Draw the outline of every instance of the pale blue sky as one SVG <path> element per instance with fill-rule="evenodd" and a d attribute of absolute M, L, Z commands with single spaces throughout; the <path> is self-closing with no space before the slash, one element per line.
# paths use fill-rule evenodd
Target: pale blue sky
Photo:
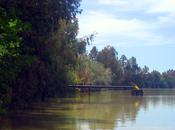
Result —
<path fill-rule="evenodd" d="M 89 46 L 88 49 L 95 45 L 100 50 L 105 46 L 109 45 L 114 46 L 117 51 L 120 55 L 125 54 L 129 58 L 132 56 L 136 57 L 138 64 L 142 67 L 146 64 L 151 70 L 155 70 L 164 71 L 170 69 L 175 69 L 175 61 L 174 57 L 175 53 L 175 17 L 175 0 L 82 0 L 81 8 L 83 9 L 82 14 L 78 16 L 79 20 L 79 36 L 89 35 L 87 34 L 97 33 L 94 41 L 92 46 Z"/>

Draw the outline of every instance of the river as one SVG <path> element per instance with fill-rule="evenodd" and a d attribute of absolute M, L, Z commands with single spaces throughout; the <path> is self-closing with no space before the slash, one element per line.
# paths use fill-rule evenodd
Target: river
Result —
<path fill-rule="evenodd" d="M 48 100 L 48 102 L 37 104 L 34 105 L 32 110 L 20 111 L 10 115 L 6 116 L 0 117 L 0 130 L 175 130 L 175 89 L 148 89 L 144 91 L 144 97 L 137 97 L 131 96 L 130 91 L 108 91 L 94 92 L 89 95 L 87 94 L 78 94 L 74 97 L 69 98 L 53 99 Z"/>

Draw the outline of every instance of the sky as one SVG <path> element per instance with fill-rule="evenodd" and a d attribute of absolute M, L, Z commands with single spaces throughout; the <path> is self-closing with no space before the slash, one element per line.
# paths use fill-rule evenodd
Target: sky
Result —
<path fill-rule="evenodd" d="M 92 45 L 88 46 L 86 50 L 91 50 L 92 46 L 96 46 L 99 51 L 108 45 L 114 46 L 114 47 L 119 54 L 119 58 L 123 54 L 129 58 L 133 56 L 137 58 L 137 63 L 142 67 L 145 65 L 149 67 L 151 71 L 156 70 L 163 72 L 170 69 L 175 69 L 175 35 L 175 0 L 82 0 L 81 6 L 80 8 L 84 11 L 78 16 L 79 22 L 79 37 L 87 36 L 93 33 L 96 34 Z"/>

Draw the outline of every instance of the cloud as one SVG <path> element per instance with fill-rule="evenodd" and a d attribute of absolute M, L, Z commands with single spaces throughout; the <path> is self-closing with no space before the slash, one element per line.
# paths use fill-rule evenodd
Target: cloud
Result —
<path fill-rule="evenodd" d="M 79 20 L 80 32 L 79 37 L 95 32 L 99 33 L 95 39 L 95 43 L 99 45 L 105 44 L 106 42 L 113 45 L 117 43 L 117 46 L 129 47 L 136 46 L 154 46 L 163 45 L 174 44 L 175 39 L 172 35 L 172 30 L 175 29 L 175 24 L 173 12 L 174 8 L 171 8 L 175 5 L 172 0 L 161 0 L 157 1 L 147 0 L 140 1 L 130 0 L 97 0 L 97 3 L 109 6 L 106 12 L 106 7 L 102 6 L 101 8 L 97 8 L 92 10 L 87 10 L 85 14 L 79 16 Z M 115 12 L 112 8 L 114 6 L 121 11 Z M 169 4 L 172 4 L 169 10 L 168 8 Z M 168 12 L 167 15 L 163 13 Z M 132 13 L 132 16 L 129 15 Z"/>
<path fill-rule="evenodd" d="M 175 14 L 175 0 L 136 0 L 138 1 L 134 0 L 97 0 L 99 4 L 107 5 L 112 6 L 116 6 L 117 10 L 124 11 L 140 11 L 140 10 L 144 11 L 148 13 L 171 13 Z"/>
<path fill-rule="evenodd" d="M 97 0 L 99 4 L 111 6 L 116 6 L 116 10 L 123 11 L 141 11 L 139 10 L 145 11 L 149 10 L 149 8 L 155 5 L 157 5 L 155 4 L 159 1 L 154 0 L 156 1 L 150 0 L 136 0 L 138 1 L 134 0 Z M 161 1 L 163 0 L 158 0 Z"/>
<path fill-rule="evenodd" d="M 99 33 L 105 34 L 118 34 L 125 35 L 128 33 L 132 33 L 133 36 L 133 32 L 136 32 L 146 30 L 151 26 L 149 25 L 148 27 L 148 24 L 140 20 L 134 18 L 132 19 L 123 19 L 114 15 L 106 14 L 99 12 L 91 12 L 93 11 L 89 12 L 89 13 L 82 17 L 80 17 L 80 27 L 82 32 L 85 33 L 90 33 L 95 31 Z M 142 33 L 146 34 L 146 32 L 145 31 Z"/>
<path fill-rule="evenodd" d="M 150 8 L 151 9 L 147 11 L 150 13 L 164 13 L 175 14 L 175 1 L 173 0 L 163 0 L 159 1 Z"/>
<path fill-rule="evenodd" d="M 123 5 L 127 5 L 129 3 L 127 1 L 121 0 L 99 0 L 97 1 L 101 4 L 110 5 L 117 5 L 118 7 L 118 5 L 122 6 Z"/>
<path fill-rule="evenodd" d="M 158 41 L 159 37 L 155 36 L 150 30 L 153 28 L 150 23 L 147 23 L 138 19 L 135 18 L 131 19 L 123 19 L 114 15 L 105 14 L 100 12 L 89 12 L 89 13 L 82 17 L 80 17 L 80 36 L 93 33 L 93 32 L 97 32 L 98 34 L 97 38 L 98 37 L 105 37 L 107 36 L 111 37 L 112 36 L 116 38 L 116 40 L 119 39 L 123 39 L 123 40 L 127 39 L 147 41 L 148 43 L 149 39 L 156 41 Z M 107 38 L 106 40 L 108 40 Z"/>

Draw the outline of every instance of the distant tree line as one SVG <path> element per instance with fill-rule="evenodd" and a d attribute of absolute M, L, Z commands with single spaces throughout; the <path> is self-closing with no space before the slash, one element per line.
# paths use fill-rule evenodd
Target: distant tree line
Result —
<path fill-rule="evenodd" d="M 142 87 L 149 88 L 171 88 L 175 87 L 175 70 L 169 70 L 165 72 L 161 73 L 155 70 L 154 70 L 150 72 L 148 67 L 146 66 L 145 65 L 142 69 L 137 63 L 137 61 L 135 57 L 132 57 L 128 59 L 125 55 L 121 55 L 120 59 L 118 56 L 118 54 L 114 47 L 110 46 L 106 46 L 105 48 L 100 51 L 99 52 L 95 46 L 94 46 L 88 55 L 89 59 L 100 63 L 104 65 L 104 67 L 110 69 L 111 71 L 111 84 L 114 85 L 132 85 L 136 84 Z"/>
<path fill-rule="evenodd" d="M 94 46 L 88 55 L 86 52 L 80 54 L 77 58 L 77 62 L 75 68 L 72 72 L 74 73 L 74 84 L 89 84 L 120 85 L 139 85 L 140 87 L 149 88 L 171 88 L 175 87 L 175 70 L 169 70 L 165 72 L 161 73 L 155 70 L 151 71 L 149 69 L 146 65 L 143 68 L 139 66 L 135 57 L 132 57 L 128 59 L 125 55 L 118 56 L 118 53 L 113 46 L 108 46 L 104 47 L 101 51 L 98 51 L 96 47 Z"/>

